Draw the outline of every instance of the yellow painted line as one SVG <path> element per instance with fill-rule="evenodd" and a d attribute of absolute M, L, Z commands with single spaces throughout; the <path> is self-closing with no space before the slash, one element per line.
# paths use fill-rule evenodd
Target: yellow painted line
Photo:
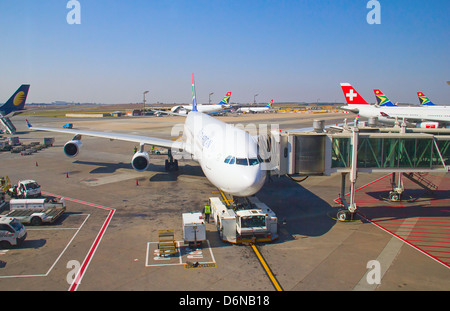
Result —
<path fill-rule="evenodd" d="M 222 190 L 219 189 L 219 191 L 225 201 L 227 206 L 231 205 L 230 204 L 230 203 L 226 197 Z"/>
<path fill-rule="evenodd" d="M 260 262 L 267 274 L 272 283 L 278 292 L 279 291 L 283 291 L 283 290 L 274 276 L 266 262 L 256 247 L 252 242 L 250 245 L 258 258 Z"/>

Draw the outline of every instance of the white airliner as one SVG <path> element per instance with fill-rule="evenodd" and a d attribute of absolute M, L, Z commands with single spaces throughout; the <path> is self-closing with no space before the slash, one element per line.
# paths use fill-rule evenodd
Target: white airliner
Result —
<path fill-rule="evenodd" d="M 368 104 L 360 94 L 348 83 L 341 83 L 341 86 L 348 105 L 340 107 L 340 109 L 352 112 L 366 118 L 377 117 L 380 122 L 387 124 L 394 124 L 397 119 L 400 123 L 404 119 L 407 123 L 411 123 L 418 127 L 426 128 L 449 127 L 450 125 L 450 107 L 444 106 L 435 106 L 431 109 L 422 106 L 416 107 L 382 106 L 372 105 Z"/>
<path fill-rule="evenodd" d="M 135 153 L 131 161 L 132 166 L 135 170 L 143 171 L 148 168 L 150 161 L 150 156 L 144 149 L 145 144 L 169 149 L 169 158 L 166 162 L 166 169 L 177 167 L 178 163 L 172 156 L 172 150 L 186 152 L 192 155 L 193 160 L 198 161 L 205 175 L 214 186 L 225 192 L 235 196 L 250 196 L 258 192 L 265 182 L 266 172 L 263 168 L 263 162 L 258 155 L 258 146 L 257 139 L 245 131 L 200 112 L 195 108 L 197 107 L 195 93 L 194 78 L 192 74 L 193 110 L 187 114 L 183 133 L 184 141 L 175 141 L 151 137 L 114 133 L 95 132 L 72 129 L 62 129 L 32 126 L 27 120 L 28 127 L 33 130 L 39 130 L 75 134 L 74 138 L 65 144 L 64 151 L 67 156 L 72 157 L 77 156 L 82 145 L 81 136 L 84 135 L 140 143 L 140 150 Z"/>
<path fill-rule="evenodd" d="M 259 112 L 263 112 L 267 111 L 272 110 L 273 98 L 268 105 L 261 107 L 255 106 L 251 106 L 241 107 L 236 111 L 246 113 L 251 112 L 255 113 Z"/>
<path fill-rule="evenodd" d="M 217 104 L 202 104 L 197 105 L 197 110 L 198 112 L 207 113 L 212 113 L 219 112 L 225 109 L 230 107 L 229 102 L 231 96 L 231 92 L 227 92 L 223 99 Z M 178 105 L 171 108 L 171 112 L 178 114 L 187 114 L 191 111 L 193 110 L 193 105 L 181 105 L 183 106 Z"/>

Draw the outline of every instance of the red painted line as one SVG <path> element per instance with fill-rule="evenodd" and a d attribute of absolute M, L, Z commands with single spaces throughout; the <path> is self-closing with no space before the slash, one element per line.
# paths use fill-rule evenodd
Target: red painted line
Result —
<path fill-rule="evenodd" d="M 108 209 L 110 210 L 109 214 L 102 227 L 86 257 L 82 264 L 78 273 L 74 281 L 71 286 L 70 285 L 69 291 L 75 291 L 78 287 L 91 260 L 109 224 L 116 210 L 104 207 L 102 208 Z"/>
<path fill-rule="evenodd" d="M 115 209 L 106 207 L 99 205 L 71 198 L 63 197 L 64 199 L 70 201 L 90 206 L 110 211 L 109 212 L 108 215 L 97 236 L 92 245 L 77 274 L 74 280 L 69 289 L 69 291 L 76 291 L 84 275 L 89 264 L 92 259 L 103 236 L 115 212 Z M 46 195 L 49 195 L 57 197 L 62 197 L 62 196 L 42 192 Z"/>
<path fill-rule="evenodd" d="M 418 240 L 408 239 L 409 241 L 414 242 L 420 242 L 435 243 L 439 244 L 440 243 L 449 243 L 450 245 L 450 242 L 442 241 L 435 241 L 434 239 L 432 240 Z"/>
<path fill-rule="evenodd" d="M 450 268 L 450 266 L 448 263 L 444 262 L 437 257 L 430 254 L 419 248 L 405 239 L 396 234 L 381 226 L 375 222 L 372 221 L 363 216 L 362 214 L 358 213 L 358 214 L 369 222 L 386 232 L 399 239 L 405 243 L 423 254 L 441 264 L 449 268 Z"/>
<path fill-rule="evenodd" d="M 448 251 L 439 251 L 431 250 L 427 250 L 427 252 L 440 253 L 449 253 L 450 255 L 450 252 Z"/>
<path fill-rule="evenodd" d="M 413 233 L 428 234 L 433 235 L 437 235 L 442 234 L 444 235 L 449 233 L 447 232 L 436 232 L 420 231 L 413 231 Z M 408 232 L 408 233 L 412 231 L 410 230 L 398 230 L 395 232 Z"/>
<path fill-rule="evenodd" d="M 401 227 L 407 229 L 417 228 L 426 229 L 425 227 L 433 227 L 431 228 L 440 227 L 436 229 L 427 229 L 430 230 L 450 230 L 450 227 L 445 225 L 425 225 L 417 224 L 419 225 L 409 224 L 411 225 L 405 224 L 407 225 L 397 224 L 383 223 L 384 226 L 397 227 Z"/>
<path fill-rule="evenodd" d="M 417 244 L 415 245 L 421 247 L 440 248 L 449 248 L 450 250 L 450 247 L 448 246 L 442 246 L 434 245 L 430 245 Z"/>
<path fill-rule="evenodd" d="M 423 235 L 419 235 L 409 234 L 409 237 L 412 238 L 425 238 L 434 239 L 432 240 L 426 240 L 424 241 L 428 241 L 432 242 L 433 241 L 437 243 L 450 243 L 450 242 L 436 241 L 434 240 L 439 239 L 450 240 L 450 238 L 444 237 L 438 237 Z M 415 240 L 411 240 L 409 241 L 413 241 Z M 398 234 L 401 235 L 403 234 Z"/>
<path fill-rule="evenodd" d="M 373 181 L 355 190 L 355 193 L 360 190 L 379 181 L 387 177 L 392 175 L 394 173 L 390 173 Z M 340 203 L 340 198 L 338 198 L 334 200 L 335 202 L 340 204 L 341 202 Z M 350 195 L 350 192 L 346 194 L 345 193 L 344 197 Z"/>

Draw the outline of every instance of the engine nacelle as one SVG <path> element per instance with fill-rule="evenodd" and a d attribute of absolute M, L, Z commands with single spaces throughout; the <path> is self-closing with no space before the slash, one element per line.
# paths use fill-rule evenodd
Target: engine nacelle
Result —
<path fill-rule="evenodd" d="M 136 152 L 133 157 L 131 162 L 132 168 L 138 171 L 145 171 L 148 167 L 150 163 L 150 157 L 148 153 L 144 151 L 142 152 Z"/>
<path fill-rule="evenodd" d="M 64 151 L 65 155 L 69 157 L 73 157 L 77 156 L 81 148 L 82 144 L 81 140 L 71 140 L 64 145 Z"/>
<path fill-rule="evenodd" d="M 437 122 L 422 122 L 415 125 L 419 128 L 437 128 L 439 127 L 439 123 Z"/>

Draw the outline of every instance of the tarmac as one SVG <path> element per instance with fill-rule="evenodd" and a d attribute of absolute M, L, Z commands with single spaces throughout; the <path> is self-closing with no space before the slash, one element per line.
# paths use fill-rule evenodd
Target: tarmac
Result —
<path fill-rule="evenodd" d="M 144 172 L 133 171 L 130 163 L 136 144 L 83 136 L 82 152 L 75 158 L 65 157 L 62 146 L 71 139 L 70 135 L 27 130 L 25 117 L 34 125 L 61 127 L 66 123 L 74 123 L 74 128 L 99 131 L 116 131 L 172 139 L 171 130 L 175 124 L 183 124 L 183 117 L 133 117 L 90 119 L 74 119 L 19 115 L 11 119 L 18 129 L 17 135 L 22 143 L 42 141 L 44 137 L 55 137 L 55 145 L 28 156 L 6 152 L 0 153 L 1 176 L 9 176 L 12 183 L 22 179 L 35 179 L 41 186 L 44 194 L 65 197 L 68 211 L 54 224 L 37 227 L 27 226 L 28 236 L 23 246 L 0 251 L 0 290 L 109 291 L 209 291 L 256 292 L 291 291 L 450 291 L 450 179 L 446 174 L 428 176 L 440 187 L 435 195 L 430 195 L 413 183 L 405 183 L 407 200 L 393 203 L 385 200 L 390 189 L 389 174 L 358 174 L 356 201 L 359 213 L 353 221 L 341 222 L 335 219 L 339 205 L 335 202 L 340 190 L 340 175 L 312 176 L 299 183 L 288 178 L 272 176 L 256 196 L 275 212 L 279 220 L 279 238 L 273 242 L 255 245 L 278 283 L 277 289 L 250 245 L 235 245 L 221 241 L 214 223 L 207 224 L 207 244 L 200 250 L 190 249 L 182 241 L 182 212 L 201 212 L 209 197 L 220 195 L 204 176 L 196 161 L 180 160 L 179 171 L 169 173 L 164 170 L 165 155 L 151 155 L 151 166 Z M 339 123 L 347 116 L 339 113 L 315 114 L 278 113 L 219 117 L 229 123 L 277 123 L 281 129 L 311 127 L 313 119 L 325 119 L 327 124 Z M 157 255 L 158 230 L 174 230 L 179 252 L 169 259 Z M 189 266 L 193 262 L 201 263 L 196 268 Z"/>

